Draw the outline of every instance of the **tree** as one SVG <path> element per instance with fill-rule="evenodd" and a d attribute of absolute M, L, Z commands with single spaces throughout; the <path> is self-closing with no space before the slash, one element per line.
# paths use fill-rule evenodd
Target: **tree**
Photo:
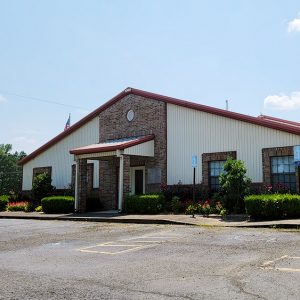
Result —
<path fill-rule="evenodd" d="M 220 184 L 222 188 L 224 195 L 224 206 L 231 212 L 238 212 L 236 213 L 244 212 L 245 208 L 243 200 L 245 195 L 248 191 L 250 186 L 251 180 L 246 175 L 246 168 L 244 162 L 240 160 L 236 160 L 231 158 L 228 158 L 224 166 L 224 172 L 220 176 Z"/>
<path fill-rule="evenodd" d="M 11 153 L 12 149 L 12 144 L 0 144 L 0 195 L 7 194 L 12 191 L 16 193 L 21 191 L 22 179 L 22 167 L 17 164 L 19 160 L 26 156 L 25 152 L 21 151 L 22 152 L 17 152 Z"/>
<path fill-rule="evenodd" d="M 55 188 L 51 183 L 52 182 L 51 177 L 48 173 L 45 172 L 38 175 L 34 178 L 32 188 L 32 194 L 33 198 L 39 202 L 41 201 L 41 199 L 47 196 L 49 196 L 54 192 Z"/>

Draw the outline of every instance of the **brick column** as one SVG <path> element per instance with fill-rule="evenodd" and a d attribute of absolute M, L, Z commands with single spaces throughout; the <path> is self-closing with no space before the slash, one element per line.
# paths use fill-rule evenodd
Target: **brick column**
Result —
<path fill-rule="evenodd" d="M 77 175 L 77 187 L 78 207 L 78 211 L 81 213 L 85 212 L 86 210 L 87 187 L 87 159 L 79 159 L 77 164 L 78 168 Z"/>
<path fill-rule="evenodd" d="M 124 204 L 126 196 L 130 191 L 130 156 L 126 155 L 123 155 L 123 161 L 124 165 L 123 174 L 123 206 L 124 208 Z"/>

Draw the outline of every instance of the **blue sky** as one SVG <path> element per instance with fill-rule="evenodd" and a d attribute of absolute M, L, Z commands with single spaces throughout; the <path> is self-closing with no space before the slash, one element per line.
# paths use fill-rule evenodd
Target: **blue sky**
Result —
<path fill-rule="evenodd" d="M 0 0 L 0 143 L 12 143 L 14 150 L 31 152 L 62 131 L 70 112 L 72 124 L 129 86 L 225 109 L 225 100 L 229 99 L 229 110 L 256 116 L 261 113 L 300 122 L 300 0 L 254 0 L 158 1 L 130 1 L 91 1 L 58 1 Z M 59 102 L 60 105 L 43 101 Z"/>

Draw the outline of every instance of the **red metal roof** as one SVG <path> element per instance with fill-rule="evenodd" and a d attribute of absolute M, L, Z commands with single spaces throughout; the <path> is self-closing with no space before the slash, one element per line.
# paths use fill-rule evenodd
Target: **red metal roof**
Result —
<path fill-rule="evenodd" d="M 69 135 L 101 113 L 103 111 L 117 102 L 127 95 L 131 94 L 140 96 L 184 107 L 216 115 L 241 121 L 266 127 L 290 133 L 300 135 L 300 129 L 293 125 L 291 121 L 279 122 L 274 122 L 274 120 L 250 116 L 221 109 L 199 104 L 187 101 L 165 96 L 132 88 L 127 88 L 107 102 L 70 127 L 68 130 L 64 131 L 36 150 L 21 160 L 18 164 L 22 165 L 28 162 L 64 138 Z"/>
<path fill-rule="evenodd" d="M 123 139 L 105 142 L 105 143 L 94 144 L 74 149 L 68 151 L 72 154 L 85 154 L 98 153 L 111 151 L 122 150 L 154 139 L 154 135 L 148 135 L 146 136 L 138 137 L 125 140 Z"/>
<path fill-rule="evenodd" d="M 279 123 L 286 124 L 298 127 L 300 128 L 300 123 L 292 121 L 290 121 L 274 117 L 265 115 L 259 115 L 258 118 L 261 118 L 267 120 L 273 121 Z"/>

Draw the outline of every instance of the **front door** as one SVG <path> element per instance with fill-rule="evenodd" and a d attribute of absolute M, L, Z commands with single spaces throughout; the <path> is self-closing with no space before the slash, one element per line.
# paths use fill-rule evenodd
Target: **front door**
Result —
<path fill-rule="evenodd" d="M 132 167 L 131 170 L 130 174 L 131 188 L 131 194 L 136 195 L 144 194 L 145 192 L 145 167 L 141 166 L 143 167 Z"/>

